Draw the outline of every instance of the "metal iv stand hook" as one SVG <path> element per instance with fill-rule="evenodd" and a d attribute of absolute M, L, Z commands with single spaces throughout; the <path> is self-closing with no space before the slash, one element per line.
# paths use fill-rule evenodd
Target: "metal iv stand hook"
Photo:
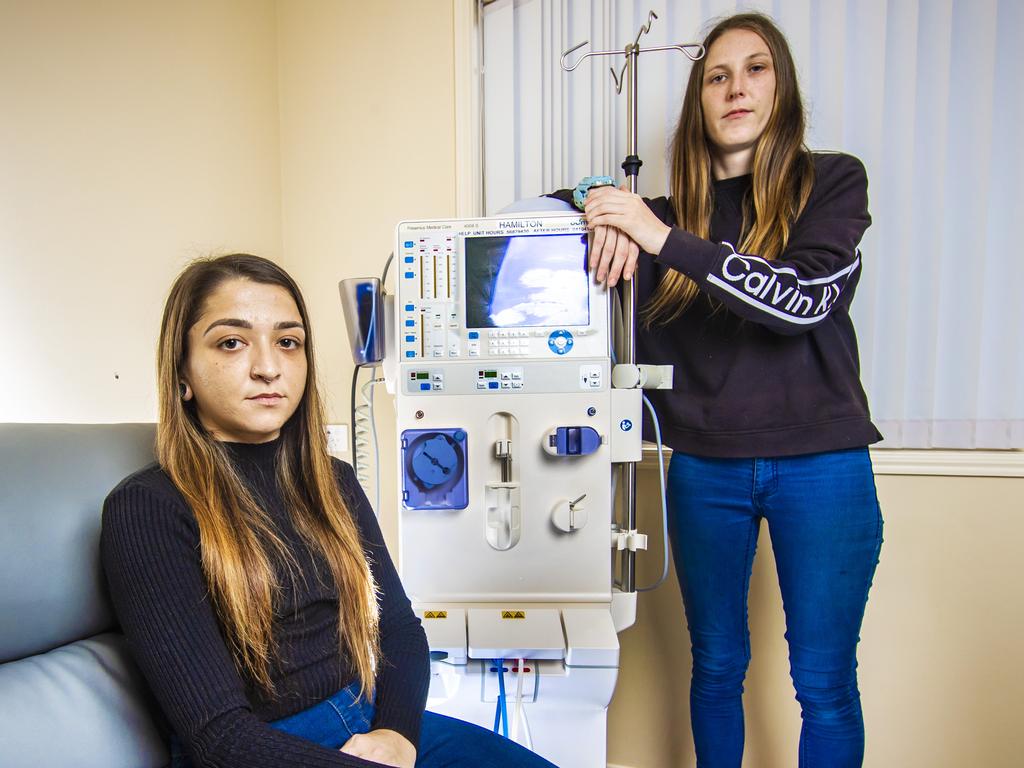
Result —
<path fill-rule="evenodd" d="M 633 42 L 621 50 L 597 51 L 585 52 L 570 65 L 566 62 L 569 56 L 589 43 L 584 41 L 565 51 L 560 58 L 561 68 L 568 72 L 575 70 L 584 60 L 591 57 L 625 55 L 625 61 L 618 73 L 613 66 L 611 72 L 618 94 L 626 83 L 627 111 L 627 155 L 622 164 L 632 193 L 637 194 L 637 178 L 642 162 L 637 154 L 637 84 L 638 60 L 641 53 L 673 50 L 681 52 L 692 61 L 697 61 L 705 55 L 704 45 L 696 43 L 640 48 L 639 43 L 641 38 L 650 31 L 652 22 L 659 17 L 651 9 L 646 22 L 640 28 Z M 635 366 L 636 320 L 636 282 L 631 280 L 623 284 L 623 323 L 622 358 L 619 362 Z M 625 505 L 625 531 L 636 531 L 636 464 L 631 462 L 623 465 L 623 497 Z M 627 547 L 622 552 L 620 575 L 623 592 L 635 592 L 635 551 Z"/>
<path fill-rule="evenodd" d="M 639 48 L 639 42 L 642 36 L 649 33 L 653 21 L 659 17 L 652 9 L 648 15 L 648 19 L 641 27 L 633 43 L 627 46 L 621 51 L 616 50 L 608 51 L 588 52 L 579 57 L 571 66 L 567 66 L 566 61 L 570 54 L 589 44 L 589 40 L 580 43 L 564 52 L 560 59 L 561 68 L 566 71 L 574 71 L 583 60 L 593 56 L 616 55 L 623 54 L 627 56 L 644 52 L 671 50 L 680 51 L 692 61 L 698 60 L 704 56 L 704 46 L 699 43 Z M 613 66 L 610 71 L 616 86 L 616 93 L 621 94 L 624 74 L 628 64 L 624 63 L 622 67 L 617 73 Z"/>

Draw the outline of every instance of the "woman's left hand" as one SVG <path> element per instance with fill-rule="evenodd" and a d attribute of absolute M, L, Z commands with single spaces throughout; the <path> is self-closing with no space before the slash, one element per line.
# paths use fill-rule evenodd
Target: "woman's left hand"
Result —
<path fill-rule="evenodd" d="M 611 227 L 625 234 L 643 250 L 652 255 L 657 255 L 663 247 L 671 228 L 659 220 L 639 196 L 624 189 L 609 187 L 598 187 L 589 191 L 585 201 L 585 215 L 589 228 L 604 226 Z M 602 250 L 594 255 L 594 264 L 611 263 L 614 258 L 615 243 L 606 240 L 601 244 Z"/>
<path fill-rule="evenodd" d="M 343 753 L 348 754 L 385 765 L 397 768 L 414 768 L 416 757 L 416 749 L 407 739 L 397 732 L 389 729 L 377 729 L 364 734 L 357 734 L 351 737 L 339 750 Z"/>

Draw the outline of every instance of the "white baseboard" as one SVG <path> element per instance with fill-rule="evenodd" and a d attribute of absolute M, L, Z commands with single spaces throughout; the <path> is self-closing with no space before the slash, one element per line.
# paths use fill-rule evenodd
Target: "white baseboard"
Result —
<path fill-rule="evenodd" d="M 871 455 L 875 474 L 881 475 L 942 476 L 967 477 L 1024 477 L 1024 450 L 941 450 L 879 449 L 871 448 Z M 644 470 L 657 470 L 657 448 L 652 444 L 644 442 L 643 459 L 640 468 Z M 666 465 L 671 453 L 671 449 L 665 448 Z"/>
<path fill-rule="evenodd" d="M 1016 450 L 999 451 L 983 450 L 944 450 L 872 449 L 871 453 L 875 474 L 896 475 L 970 476 L 977 477 L 1024 477 L 1024 451 Z"/>

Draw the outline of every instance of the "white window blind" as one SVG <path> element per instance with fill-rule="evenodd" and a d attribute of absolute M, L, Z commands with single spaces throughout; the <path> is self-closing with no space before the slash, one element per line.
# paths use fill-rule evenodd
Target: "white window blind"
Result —
<path fill-rule="evenodd" d="M 625 96 L 616 96 L 608 67 L 622 60 L 590 58 L 571 74 L 560 70 L 560 53 L 579 42 L 590 39 L 589 50 L 621 49 L 634 38 L 650 9 L 659 15 L 641 46 L 700 41 L 717 16 L 757 9 L 772 15 L 789 38 L 809 114 L 808 145 L 813 149 L 837 149 L 860 156 L 868 169 L 873 224 L 863 240 L 864 268 L 853 310 L 859 337 L 863 380 L 887 448 L 1024 448 L 1024 265 L 1018 232 L 1024 217 L 1024 155 L 1020 140 L 1024 117 L 1024 3 L 1019 0 L 776 0 L 748 2 L 645 0 L 494 0 L 482 9 L 484 210 L 491 214 L 513 201 L 574 185 L 584 175 L 609 174 L 622 179 L 620 164 L 625 152 Z M 675 126 L 690 65 L 682 54 L 658 52 L 639 57 L 639 119 L 640 191 L 653 197 L 667 192 L 666 150 Z"/>

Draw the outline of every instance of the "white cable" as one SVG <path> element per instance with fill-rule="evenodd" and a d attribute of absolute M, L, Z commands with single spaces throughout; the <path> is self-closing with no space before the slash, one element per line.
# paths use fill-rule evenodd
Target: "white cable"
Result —
<path fill-rule="evenodd" d="M 518 741 L 519 727 L 523 710 L 523 699 L 522 701 L 523 689 L 524 659 L 520 658 L 516 660 L 518 669 L 515 705 L 512 721 L 511 738 L 514 741 Z"/>
<path fill-rule="evenodd" d="M 526 714 L 525 708 L 524 708 L 521 715 L 525 738 L 526 742 L 525 745 L 529 750 L 533 751 L 534 749 L 533 741 Z"/>
<path fill-rule="evenodd" d="M 648 399 L 644 394 L 643 402 L 652 418 L 658 450 L 660 487 L 661 491 L 663 526 L 663 554 L 664 558 L 662 575 L 653 585 L 646 587 L 637 587 L 636 592 L 645 592 L 654 590 L 663 584 L 667 578 L 669 570 L 669 555 L 668 522 L 667 500 L 664 461 L 664 450 L 661 439 L 660 424 L 656 412 Z"/>
<path fill-rule="evenodd" d="M 374 453 L 375 481 L 375 494 L 376 504 L 374 510 L 376 515 L 380 516 L 381 502 L 381 466 L 379 450 L 379 444 L 377 436 L 375 417 L 373 406 L 373 385 L 384 382 L 384 378 L 374 378 L 371 383 L 369 399 L 368 397 L 372 429 Z"/>
<path fill-rule="evenodd" d="M 379 451 L 373 407 L 373 389 L 376 383 L 380 383 L 384 379 L 372 378 L 362 386 L 360 391 L 364 401 L 357 409 L 357 419 L 361 409 L 365 409 L 364 421 L 362 425 L 363 431 L 362 437 L 357 433 L 357 450 L 360 445 L 360 436 L 363 441 L 363 447 L 372 446 L 375 475 L 375 500 L 374 511 L 379 517 L 380 509 L 380 498 L 381 492 Z M 367 478 L 363 470 L 364 477 L 358 478 L 365 491 Z M 359 464 L 361 468 L 365 466 L 365 461 L 360 460 Z M 367 433 L 370 437 L 367 441 Z"/>

